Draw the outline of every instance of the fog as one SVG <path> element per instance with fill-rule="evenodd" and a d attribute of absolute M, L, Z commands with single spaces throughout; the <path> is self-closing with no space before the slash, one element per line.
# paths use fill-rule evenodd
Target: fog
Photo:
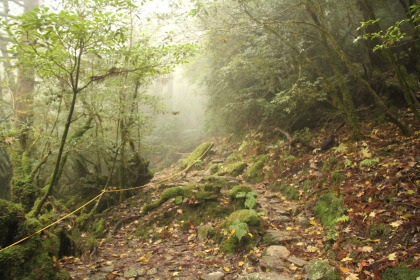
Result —
<path fill-rule="evenodd" d="M 168 166 L 177 161 L 186 153 L 191 152 L 203 139 L 205 135 L 203 129 L 205 108 L 206 108 L 207 99 L 204 93 L 205 89 L 192 81 L 187 76 L 187 71 L 188 65 L 177 67 L 174 72 L 166 76 L 158 78 L 148 90 L 148 94 L 159 97 L 163 105 L 163 112 L 153 118 L 152 123 L 154 129 L 145 136 L 143 140 L 145 148 L 143 155 L 151 161 L 151 168 L 157 170 Z"/>

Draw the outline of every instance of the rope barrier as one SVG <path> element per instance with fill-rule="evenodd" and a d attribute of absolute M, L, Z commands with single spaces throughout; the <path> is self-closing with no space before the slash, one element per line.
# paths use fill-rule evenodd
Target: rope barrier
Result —
<path fill-rule="evenodd" d="M 0 253 L 36 235 L 49 228 L 70 216 L 74 214 L 99 198 L 106 193 L 119 192 L 138 189 L 144 188 L 150 185 L 155 184 L 159 184 L 168 181 L 177 176 L 188 170 L 196 163 L 204 157 L 212 147 L 213 147 L 214 143 L 210 143 L 212 144 L 204 151 L 202 155 L 184 169 L 162 180 L 153 183 L 149 183 L 141 186 L 130 188 L 122 189 L 104 190 L 98 195 L 93 198 L 92 199 L 73 211 L 65 215 L 54 222 L 43 228 L 12 244 L 7 246 L 4 248 L 0 249 Z"/>

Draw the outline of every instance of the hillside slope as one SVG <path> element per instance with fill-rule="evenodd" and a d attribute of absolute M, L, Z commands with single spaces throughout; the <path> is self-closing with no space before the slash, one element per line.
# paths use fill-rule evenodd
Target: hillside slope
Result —
<path fill-rule="evenodd" d="M 298 143 L 292 146 L 282 137 L 267 137 L 262 133 L 249 133 L 241 143 L 228 138 L 211 139 L 214 144 L 208 152 L 202 149 L 188 161 L 161 172 L 141 193 L 110 211 L 101 221 L 103 236 L 91 250 L 81 257 L 65 257 L 59 262 L 76 279 L 387 279 L 416 279 L 420 274 L 419 235 L 420 150 L 419 128 L 411 137 L 404 137 L 393 125 L 385 124 L 374 128 L 365 123 L 363 130 L 364 141 L 352 142 L 345 126 L 336 136 L 333 148 L 323 151 L 316 149 L 312 150 Z M 329 133 L 322 130 L 315 132 L 307 130 L 295 136 L 315 147 L 320 147 Z M 180 171 L 181 164 L 188 168 Z M 90 238 L 82 233 L 82 238 Z M 168 181 L 160 182 L 169 177 Z"/>

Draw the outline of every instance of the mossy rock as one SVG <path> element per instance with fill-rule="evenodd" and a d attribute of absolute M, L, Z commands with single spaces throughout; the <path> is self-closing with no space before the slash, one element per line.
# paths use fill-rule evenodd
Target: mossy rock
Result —
<path fill-rule="evenodd" d="M 260 219 L 257 214 L 254 210 L 245 209 L 241 209 L 234 212 L 230 214 L 228 218 L 220 225 L 219 230 L 219 236 L 223 232 L 232 232 L 232 229 L 235 229 L 235 233 L 227 236 L 224 233 L 221 242 L 221 248 L 226 252 L 230 254 L 234 254 L 238 249 L 242 248 L 246 250 L 251 249 L 254 245 L 257 239 L 255 232 L 258 232 L 260 228 Z M 240 238 L 238 238 L 238 234 L 241 230 Z M 251 230 L 254 234 L 248 235 Z"/>
<path fill-rule="evenodd" d="M 229 226 L 233 225 L 237 219 L 240 222 L 246 223 L 248 226 L 259 227 L 260 225 L 260 218 L 257 214 L 256 211 L 247 209 L 240 209 L 230 214 L 229 216 L 221 225 L 222 228 L 229 228 Z"/>
<path fill-rule="evenodd" d="M 407 267 L 403 265 L 401 265 L 395 268 L 390 268 L 385 271 L 382 276 L 382 280 L 417 280 L 420 275 L 420 269 L 412 269 Z"/>
<path fill-rule="evenodd" d="M 315 215 L 321 222 L 325 227 L 333 227 L 337 223 L 337 219 L 341 217 L 346 214 L 346 209 L 342 206 L 342 202 L 341 197 L 336 196 L 334 193 L 330 192 L 320 196 L 313 210 L 314 210 Z"/>
<path fill-rule="evenodd" d="M 220 171 L 221 165 L 219 164 L 212 164 L 209 170 L 210 174 L 212 175 L 216 174 Z"/>
<path fill-rule="evenodd" d="M 199 182 L 202 183 L 206 183 L 211 184 L 215 186 L 223 187 L 227 186 L 228 182 L 227 181 L 227 177 L 221 176 L 212 175 L 204 178 Z"/>
<path fill-rule="evenodd" d="M 213 143 L 209 142 L 205 142 L 207 143 L 203 143 L 199 146 L 189 155 L 187 159 L 184 160 L 180 166 L 180 170 L 182 170 L 190 166 L 203 155 L 206 151 L 212 147 Z"/>
<path fill-rule="evenodd" d="M 261 160 L 252 165 L 245 173 L 244 176 L 243 176 L 246 181 L 252 183 L 259 183 L 263 181 L 264 179 L 264 175 L 263 170 L 264 166 L 264 162 L 265 161 Z"/>
<path fill-rule="evenodd" d="M 234 162 L 236 163 L 232 163 L 226 166 L 225 170 L 225 174 L 231 176 L 236 177 L 243 173 L 243 172 L 247 166 L 248 165 L 244 162 Z"/>
<path fill-rule="evenodd" d="M 311 260 L 304 268 L 307 273 L 306 278 L 310 280 L 339 280 L 341 279 L 337 273 L 334 267 L 329 264 L 328 260 L 324 260 L 316 259 L 315 260 Z"/>
<path fill-rule="evenodd" d="M 253 190 L 250 186 L 242 185 L 236 185 L 238 186 L 234 186 L 227 194 L 230 199 L 235 199 L 237 194 L 241 192 L 246 193 L 253 191 Z"/>

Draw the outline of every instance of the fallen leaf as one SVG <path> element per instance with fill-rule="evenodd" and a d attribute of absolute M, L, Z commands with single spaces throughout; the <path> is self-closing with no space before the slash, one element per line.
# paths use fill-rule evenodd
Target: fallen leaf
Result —
<path fill-rule="evenodd" d="M 227 273 L 228 272 L 231 270 L 229 268 L 225 266 L 224 268 L 223 266 L 223 271 L 224 269 Z"/>
<path fill-rule="evenodd" d="M 392 261 L 396 259 L 396 253 L 393 253 L 388 255 L 388 259 Z"/>
<path fill-rule="evenodd" d="M 348 280 L 358 280 L 359 279 L 357 275 L 357 274 L 352 273 L 345 279 Z"/>
<path fill-rule="evenodd" d="M 373 251 L 373 247 L 369 246 L 363 246 L 362 248 L 362 252 L 372 252 Z"/>
<path fill-rule="evenodd" d="M 354 258 L 347 257 L 344 258 L 340 261 L 343 262 L 354 260 L 352 259 Z"/>
<path fill-rule="evenodd" d="M 351 271 L 351 269 L 344 267 L 340 267 L 341 271 L 344 273 L 350 273 Z"/>
<path fill-rule="evenodd" d="M 238 264 L 239 267 L 241 267 L 246 263 L 244 261 L 240 261 Z"/>
<path fill-rule="evenodd" d="M 400 220 L 396 220 L 398 221 L 393 222 L 390 224 L 391 226 L 396 228 L 400 226 L 400 225 L 404 223 Z"/>

